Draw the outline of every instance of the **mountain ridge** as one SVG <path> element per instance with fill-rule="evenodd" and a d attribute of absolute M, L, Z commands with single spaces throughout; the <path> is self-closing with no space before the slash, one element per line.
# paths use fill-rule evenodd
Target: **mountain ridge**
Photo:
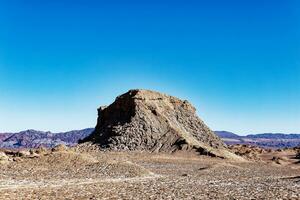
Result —
<path fill-rule="evenodd" d="M 251 134 L 243 136 L 238 135 L 231 132 L 225 131 L 215 131 L 216 134 L 228 145 L 241 144 L 245 144 L 263 147 L 268 148 L 284 148 L 300 146 L 300 134 L 294 133 L 285 134 L 283 133 L 265 133 Z"/>
<path fill-rule="evenodd" d="M 85 128 L 85 129 L 54 133 L 50 131 L 41 131 L 33 129 L 29 129 L 22 131 L 14 133 L 8 132 L 4 132 L 0 133 L 0 148 L 35 148 L 39 146 L 52 147 L 59 144 L 64 144 L 68 146 L 73 146 L 77 144 L 79 139 L 80 140 L 91 134 L 95 128 Z M 296 133 L 287 134 L 285 133 L 264 133 L 252 134 L 241 136 L 232 132 L 226 131 L 214 131 L 227 145 L 236 144 L 249 144 L 262 147 L 271 148 L 280 148 L 300 146 L 300 134 Z M 25 136 L 29 137 L 27 133 L 34 133 L 28 141 Z M 41 136 L 36 137 L 37 133 Z M 22 141 L 24 140 L 28 142 Z"/>
<path fill-rule="evenodd" d="M 40 146 L 49 147 L 53 147 L 57 145 L 62 144 L 69 146 L 73 146 L 77 144 L 79 140 L 89 135 L 94 129 L 92 128 L 85 128 L 87 129 L 78 130 L 74 130 L 65 132 L 53 133 L 49 131 L 40 131 L 32 129 L 27 129 L 29 130 L 22 131 L 15 133 L 0 133 L 0 148 L 36 148 Z"/>

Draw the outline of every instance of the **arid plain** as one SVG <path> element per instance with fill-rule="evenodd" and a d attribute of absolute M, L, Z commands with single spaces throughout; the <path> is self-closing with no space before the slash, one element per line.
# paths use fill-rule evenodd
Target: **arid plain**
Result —
<path fill-rule="evenodd" d="M 29 152 L 24 151 L 18 152 L 6 152 L 11 160 L 0 165 L 0 199 L 300 199 L 300 167 L 298 162 L 294 157 L 294 151 L 290 150 L 279 152 L 274 151 L 257 154 L 254 160 L 246 157 L 244 161 L 228 161 L 223 159 L 184 153 L 166 154 L 159 153 L 155 154 L 129 152 L 102 152 L 92 145 L 84 145 L 71 149 L 59 147 L 52 150 L 40 149 Z"/>

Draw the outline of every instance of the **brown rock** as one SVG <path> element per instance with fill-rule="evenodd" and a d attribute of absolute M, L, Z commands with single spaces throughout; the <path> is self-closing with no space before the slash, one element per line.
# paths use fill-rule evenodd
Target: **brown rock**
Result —
<path fill-rule="evenodd" d="M 35 151 L 35 153 L 43 155 L 48 153 L 48 149 L 42 146 L 38 147 Z"/>
<path fill-rule="evenodd" d="M 31 155 L 30 151 L 26 150 L 22 150 L 18 152 L 18 156 L 23 157 L 27 157 Z"/>
<path fill-rule="evenodd" d="M 60 144 L 58 145 L 53 148 L 52 147 L 52 152 L 56 152 L 67 151 L 68 149 L 68 147 L 64 146 L 66 145 Z"/>
<path fill-rule="evenodd" d="M 116 98 L 115 102 L 107 107 L 100 107 L 98 110 L 98 121 L 94 132 L 82 142 L 89 141 L 99 144 L 101 148 L 111 150 L 132 150 L 156 152 L 166 152 L 170 153 L 182 150 L 187 151 L 195 151 L 207 155 L 222 157 L 238 157 L 228 151 L 223 143 L 204 123 L 196 114 L 196 109 L 186 100 L 183 101 L 177 98 L 156 92 L 147 90 L 131 90 L 126 93 Z"/>

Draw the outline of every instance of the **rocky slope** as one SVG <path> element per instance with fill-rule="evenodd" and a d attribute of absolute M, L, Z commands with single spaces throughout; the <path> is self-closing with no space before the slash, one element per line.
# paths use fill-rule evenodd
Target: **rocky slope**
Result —
<path fill-rule="evenodd" d="M 89 137 L 85 138 L 82 142 L 90 141 L 99 144 L 103 149 L 118 150 L 132 150 L 156 152 L 174 152 L 182 150 L 185 151 L 195 151 L 201 154 L 205 154 L 220 157 L 228 157 L 235 156 L 228 151 L 223 143 L 204 123 L 195 113 L 195 108 L 186 100 L 183 101 L 177 98 L 156 92 L 147 90 L 131 90 L 126 93 L 116 98 L 115 102 L 107 107 L 100 107 L 98 110 L 98 122 L 94 132 Z"/>

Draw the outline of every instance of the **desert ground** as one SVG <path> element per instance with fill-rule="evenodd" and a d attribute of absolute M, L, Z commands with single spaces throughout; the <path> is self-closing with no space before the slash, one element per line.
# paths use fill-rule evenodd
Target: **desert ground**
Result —
<path fill-rule="evenodd" d="M 165 154 L 161 153 L 131 152 L 104 152 L 91 148 L 87 150 L 80 148 L 69 148 L 61 147 L 50 150 L 43 149 L 16 152 L 5 151 L 9 159 L 0 163 L 0 199 L 104 199 L 300 199 L 300 164 L 294 157 L 293 151 L 280 151 L 266 152 L 252 159 L 245 157 L 245 161 L 230 161 L 226 159 L 214 158 L 187 153 Z"/>

